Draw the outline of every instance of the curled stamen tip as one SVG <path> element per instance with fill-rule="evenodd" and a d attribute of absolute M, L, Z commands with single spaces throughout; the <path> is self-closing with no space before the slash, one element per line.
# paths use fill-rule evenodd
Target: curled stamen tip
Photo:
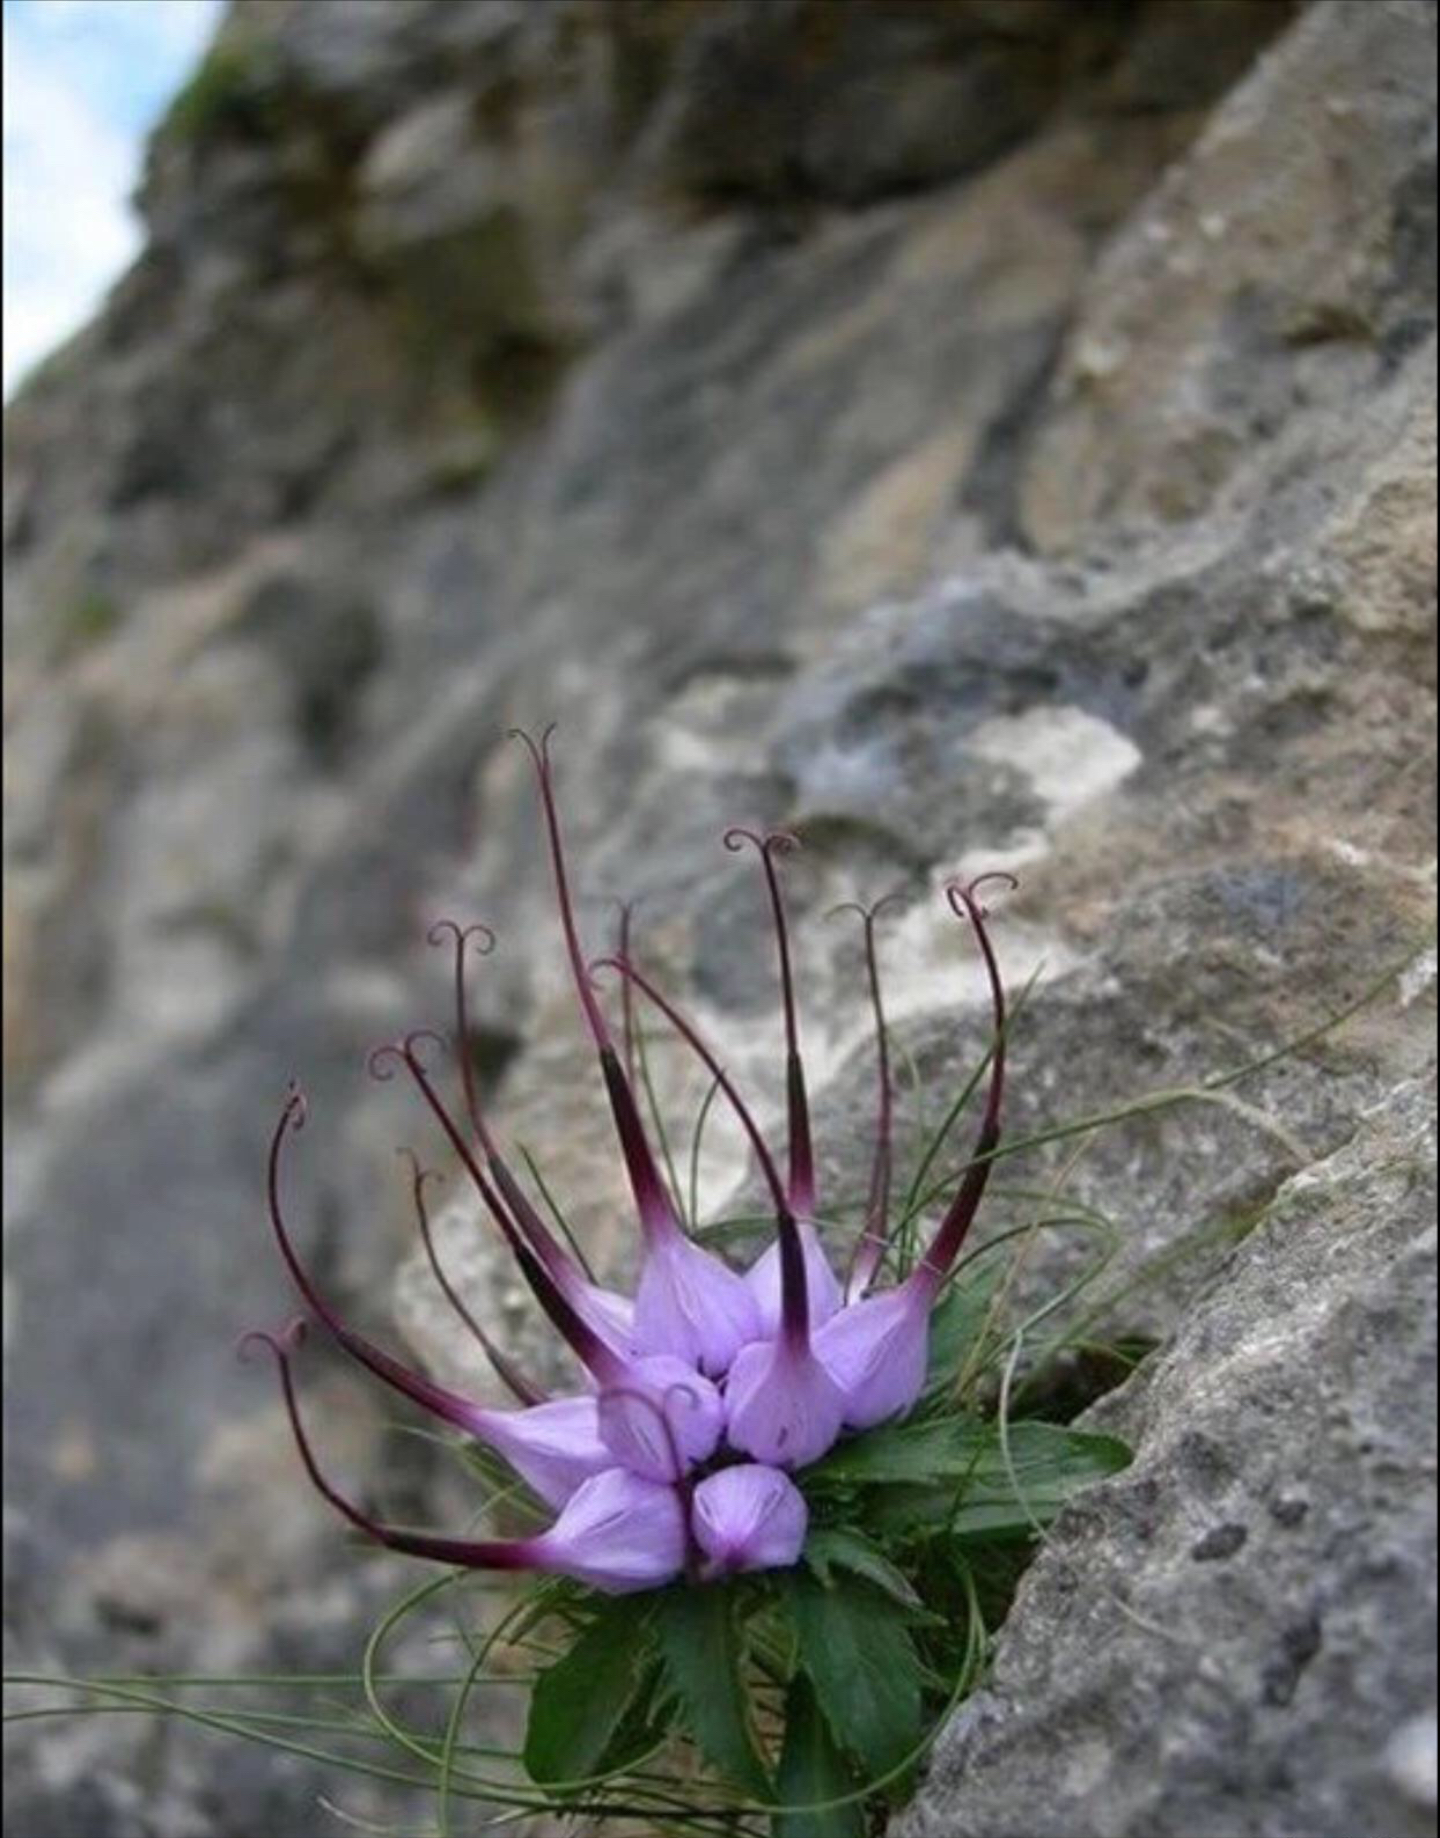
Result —
<path fill-rule="evenodd" d="M 251 1329 L 236 1342 L 236 1354 L 241 1361 L 248 1362 L 258 1347 L 263 1347 L 282 1364 L 303 1341 L 308 1331 L 308 1324 L 304 1317 L 298 1316 L 293 1318 L 279 1330 Z"/>
<path fill-rule="evenodd" d="M 825 915 L 827 920 L 849 912 L 857 914 L 868 928 L 887 907 L 903 904 L 903 895 L 896 889 L 881 896 L 868 906 L 860 900 L 849 900 L 838 903 L 830 908 Z"/>
<path fill-rule="evenodd" d="M 556 730 L 557 723 L 549 722 L 542 731 L 538 743 L 529 731 L 518 726 L 508 729 L 508 738 L 518 740 L 526 747 L 539 770 L 544 774 L 550 768 L 549 745 L 551 737 Z"/>
<path fill-rule="evenodd" d="M 282 1112 L 281 1125 L 297 1131 L 303 1128 L 309 1113 L 309 1102 L 306 1094 L 298 1081 L 292 1079 L 287 1088 L 287 1093 Z"/>
<path fill-rule="evenodd" d="M 399 1042 L 386 1042 L 372 1049 L 367 1058 L 367 1069 L 370 1076 L 380 1082 L 387 1082 L 394 1077 L 395 1066 L 388 1062 L 392 1059 L 402 1063 L 413 1073 L 423 1073 L 425 1069 L 417 1048 L 419 1043 L 428 1042 L 438 1046 L 443 1053 L 448 1049 L 444 1038 L 432 1029 L 420 1028 L 409 1031 Z"/>
<path fill-rule="evenodd" d="M 741 825 L 729 826 L 722 836 L 723 846 L 731 852 L 737 852 L 748 842 L 767 858 L 772 851 L 783 853 L 801 849 L 803 845 L 798 835 L 787 829 L 776 829 L 760 832 Z"/>
<path fill-rule="evenodd" d="M 413 1188 L 417 1199 L 423 1196 L 425 1184 L 431 1181 L 444 1183 L 445 1176 L 440 1170 L 422 1167 L 415 1150 L 408 1145 L 398 1145 L 395 1151 L 398 1156 L 405 1159 L 409 1164 Z"/>
<path fill-rule="evenodd" d="M 989 870 L 967 882 L 957 878 L 946 883 L 945 893 L 952 910 L 959 916 L 978 916 L 983 919 L 989 916 L 988 910 L 976 897 L 979 889 L 989 882 L 1001 882 L 1008 891 L 1016 891 L 1020 885 L 1018 877 L 1006 870 Z M 962 904 L 966 912 L 961 912 Z"/>
<path fill-rule="evenodd" d="M 420 1028 L 409 1031 L 403 1038 L 401 1045 L 401 1053 L 407 1064 L 412 1067 L 423 1064 L 418 1048 L 421 1043 L 429 1043 L 438 1047 L 443 1054 L 448 1050 L 445 1038 L 432 1029 L 426 1028 Z"/>
<path fill-rule="evenodd" d="M 463 927 L 453 919 L 443 917 L 432 924 L 427 933 L 427 942 L 435 946 L 442 944 L 448 936 L 453 941 L 456 947 L 462 949 L 474 939 L 477 943 L 479 955 L 487 955 L 494 950 L 497 940 L 494 931 L 482 922 L 474 922 Z"/>

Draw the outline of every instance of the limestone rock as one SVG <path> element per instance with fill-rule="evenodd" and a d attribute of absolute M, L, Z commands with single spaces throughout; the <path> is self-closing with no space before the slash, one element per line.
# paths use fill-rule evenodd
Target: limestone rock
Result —
<path fill-rule="evenodd" d="M 1346 1148 L 1286 1183 L 1261 1224 L 1189 1312 L 1166 1349 L 1091 1417 L 1136 1446 L 1135 1465 L 1064 1513 L 1024 1584 L 1003 1632 L 991 1680 L 942 1737 L 920 1803 L 896 1823 L 897 1838 L 1246 1838 L 1346 1838 L 1357 1830 L 1418 1837 L 1433 1826 L 1433 1770 L 1426 1779 L 1423 1729 L 1433 1701 L 1435 1628 L 1434 1081 L 1404 1084 L 1368 1113 Z"/>

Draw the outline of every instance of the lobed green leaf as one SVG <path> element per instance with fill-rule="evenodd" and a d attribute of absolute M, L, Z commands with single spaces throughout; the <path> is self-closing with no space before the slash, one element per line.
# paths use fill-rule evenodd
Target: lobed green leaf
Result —
<path fill-rule="evenodd" d="M 528 1774 L 540 1785 L 558 1785 L 587 1779 L 600 1772 L 645 1681 L 646 1662 L 650 1649 L 649 1616 L 629 1605 L 607 1605 L 583 1631 L 564 1656 L 541 1673 L 533 1689 L 523 1755 Z"/>
<path fill-rule="evenodd" d="M 798 1644 L 799 1663 L 813 1684 L 819 1704 L 835 1738 L 876 1777 L 894 1769 L 915 1748 L 923 1733 L 923 1669 L 908 1628 L 912 1612 L 860 1581 L 825 1588 L 806 1573 L 792 1574 L 785 1596 Z"/>
<path fill-rule="evenodd" d="M 813 1806 L 817 1809 L 779 1812 L 773 1822 L 773 1838 L 864 1838 L 866 1820 L 860 1802 L 825 1808 L 824 1802 L 843 1798 L 858 1786 L 850 1765 L 832 1737 L 809 1678 L 802 1671 L 793 1680 L 786 1698 L 785 1735 L 778 1773 L 778 1793 L 782 1806 L 801 1808 Z"/>
<path fill-rule="evenodd" d="M 656 1635 L 668 1682 L 679 1700 L 682 1716 L 701 1752 L 731 1783 L 763 1801 L 771 1798 L 771 1783 L 755 1737 L 743 1671 L 744 1646 L 734 1591 L 719 1584 L 701 1587 L 679 1585 L 655 1597 Z"/>
<path fill-rule="evenodd" d="M 834 1570 L 848 1571 L 871 1582 L 891 1599 L 923 1618 L 927 1612 L 919 1596 L 905 1575 L 888 1559 L 880 1548 L 858 1531 L 838 1526 L 826 1526 L 811 1530 L 802 1556 L 823 1587 L 830 1587 Z"/>

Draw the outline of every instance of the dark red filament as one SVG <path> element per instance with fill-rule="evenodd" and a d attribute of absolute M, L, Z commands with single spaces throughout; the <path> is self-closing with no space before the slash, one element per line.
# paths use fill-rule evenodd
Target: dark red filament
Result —
<path fill-rule="evenodd" d="M 790 832 L 778 830 L 761 834 L 736 825 L 724 832 L 724 847 L 735 853 L 746 842 L 755 847 L 761 860 L 771 906 L 778 954 L 786 1044 L 786 1074 L 789 1169 L 788 1193 L 791 1209 L 799 1217 L 813 1218 L 816 1203 L 814 1161 L 807 1091 L 799 1043 L 798 1018 L 786 916 L 774 860 L 775 854 L 800 848 L 799 839 Z"/>
<path fill-rule="evenodd" d="M 994 1152 L 1001 1140 L 1000 1117 L 1004 1084 L 1006 1048 L 1006 1001 L 1002 979 L 986 926 L 987 911 L 975 898 L 976 890 L 987 881 L 998 880 L 1013 888 L 1019 885 L 1012 875 L 990 872 L 967 885 L 955 881 L 946 886 L 947 899 L 957 917 L 967 918 L 974 931 L 984 960 L 991 991 L 995 1036 L 986 1106 L 972 1154 L 959 1189 L 927 1253 L 913 1273 L 913 1280 L 933 1289 L 953 1263 L 974 1218 L 990 1174 Z"/>

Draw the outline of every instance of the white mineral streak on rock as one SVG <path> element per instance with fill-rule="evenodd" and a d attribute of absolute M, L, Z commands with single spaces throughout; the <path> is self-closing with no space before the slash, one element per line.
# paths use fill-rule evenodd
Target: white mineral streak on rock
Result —
<path fill-rule="evenodd" d="M 1015 767 L 1028 778 L 1056 824 L 1122 783 L 1142 763 L 1140 750 L 1111 724 L 1079 707 L 1039 705 L 1014 716 L 993 717 L 980 725 L 969 739 L 969 749 L 992 762 Z"/>
<path fill-rule="evenodd" d="M 1437 1733 L 1437 1714 L 1433 1710 L 1402 1725 L 1386 1748 L 1385 1761 L 1390 1778 L 1407 1799 L 1422 1807 L 1433 1809 L 1437 1806 Z"/>

